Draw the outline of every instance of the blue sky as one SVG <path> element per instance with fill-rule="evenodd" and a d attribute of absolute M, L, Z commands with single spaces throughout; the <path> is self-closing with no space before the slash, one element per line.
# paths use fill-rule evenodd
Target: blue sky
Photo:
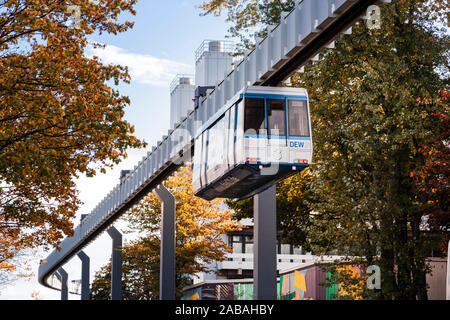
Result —
<path fill-rule="evenodd" d="M 137 135 L 152 144 L 163 135 L 167 133 L 169 118 L 169 83 L 177 73 L 194 73 L 194 52 L 204 39 L 221 39 L 225 38 L 227 27 L 224 17 L 199 16 L 200 10 L 196 7 L 203 0 L 172 0 L 166 1 L 140 0 L 136 8 L 135 26 L 131 31 L 115 36 L 108 36 L 94 37 L 94 40 L 113 46 L 107 49 L 100 57 L 108 61 L 128 64 L 132 75 L 134 79 L 131 84 L 121 86 L 121 92 L 132 99 L 132 103 L 126 113 L 126 119 L 135 125 Z M 111 58 L 110 51 L 114 52 L 115 58 Z M 117 51 L 116 47 L 122 49 Z"/>
<path fill-rule="evenodd" d="M 224 17 L 200 16 L 200 11 L 196 6 L 202 3 L 202 0 L 170 0 L 166 1 L 140 0 L 136 7 L 137 15 L 132 18 L 135 22 L 134 28 L 124 34 L 95 36 L 90 39 L 107 45 L 105 50 L 88 50 L 87 55 L 97 55 L 106 63 L 128 65 L 132 78 L 131 83 L 120 85 L 119 89 L 122 94 L 130 97 L 132 103 L 126 110 L 125 117 L 135 128 L 136 136 L 147 141 L 150 146 L 145 150 L 130 150 L 128 158 L 111 170 L 92 178 L 81 177 L 77 182 L 80 199 L 85 203 L 77 213 L 77 217 L 90 211 L 118 182 L 120 171 L 134 166 L 169 129 L 170 108 L 169 83 L 179 73 L 194 74 L 194 53 L 204 39 L 224 39 L 228 28 Z M 30 262 L 36 275 L 27 281 L 19 280 L 0 292 L 0 299 L 32 299 L 31 292 L 38 292 L 41 299 L 59 299 L 59 292 L 45 288 L 37 282 L 37 270 L 39 259 L 47 257 L 48 253 L 43 253 Z M 102 234 L 97 240 L 86 247 L 85 252 L 91 257 L 91 279 L 101 266 L 107 263 L 111 254 L 111 241 L 106 234 Z M 69 281 L 80 278 L 81 264 L 76 256 L 64 266 L 69 275 Z M 119 222 L 116 226 L 123 230 L 124 224 Z M 69 299 L 79 299 L 79 296 L 70 295 Z"/>

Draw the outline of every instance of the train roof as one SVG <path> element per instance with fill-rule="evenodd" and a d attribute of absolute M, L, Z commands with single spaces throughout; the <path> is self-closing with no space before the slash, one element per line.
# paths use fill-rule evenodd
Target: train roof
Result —
<path fill-rule="evenodd" d="M 303 96 L 307 96 L 307 91 L 305 88 L 283 87 L 277 87 L 257 86 L 251 86 L 244 90 L 240 91 L 239 93 L 245 92 L 246 93 L 270 94 L 290 95 Z"/>
<path fill-rule="evenodd" d="M 263 94 L 293 95 L 298 96 L 304 96 L 308 97 L 307 90 L 304 88 L 282 87 L 255 86 L 250 86 L 244 88 L 239 91 L 230 99 L 226 102 L 224 106 L 219 109 L 206 123 L 202 125 L 196 133 L 194 138 L 196 138 L 208 128 L 223 114 L 237 102 L 243 95 L 248 93 Z M 208 98 L 204 98 L 203 102 L 207 99 Z"/>

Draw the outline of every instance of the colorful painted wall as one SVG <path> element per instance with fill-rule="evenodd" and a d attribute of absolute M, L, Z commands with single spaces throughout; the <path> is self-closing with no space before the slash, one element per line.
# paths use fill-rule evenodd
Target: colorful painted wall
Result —
<path fill-rule="evenodd" d="M 333 282 L 334 278 L 330 277 L 331 272 L 327 271 L 324 267 L 315 266 L 304 270 L 297 270 L 280 276 L 278 299 L 285 300 L 332 300 L 336 299 L 337 291 L 337 284 Z"/>
<path fill-rule="evenodd" d="M 277 296 L 279 300 L 336 300 L 338 293 L 338 284 L 334 282 L 336 277 L 332 277 L 332 274 L 336 272 L 335 270 L 329 271 L 324 267 L 318 266 L 313 266 L 303 270 L 296 270 L 292 272 L 281 275 L 277 287 Z M 243 283 L 235 280 L 228 283 L 208 283 L 186 290 L 183 297 L 184 300 L 253 300 L 253 283 L 249 282 Z"/>
<path fill-rule="evenodd" d="M 282 274 L 279 278 L 277 285 L 277 299 L 282 300 L 362 300 L 362 292 L 366 284 L 363 275 L 365 272 L 357 266 L 351 265 L 314 265 Z M 221 283 L 208 282 L 184 291 L 183 300 L 253 300 L 253 283 L 236 280 L 230 280 L 229 282 Z M 429 258 L 429 262 L 432 269 L 432 274 L 427 275 L 427 283 L 429 287 L 428 291 L 429 299 L 445 299 L 446 271 L 447 270 L 446 259 L 440 258 Z"/>

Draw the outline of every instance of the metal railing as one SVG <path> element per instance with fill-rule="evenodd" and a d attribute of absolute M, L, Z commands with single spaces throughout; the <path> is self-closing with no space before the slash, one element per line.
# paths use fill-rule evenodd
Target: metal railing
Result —
<path fill-rule="evenodd" d="M 184 85 L 182 84 L 190 85 L 194 85 L 194 79 L 195 79 L 194 75 L 190 74 L 177 74 L 175 78 L 171 81 L 169 89 L 170 93 L 172 93 L 179 84 Z"/>
<path fill-rule="evenodd" d="M 228 40 L 204 40 L 195 52 L 195 62 L 197 62 L 205 52 L 215 51 L 216 52 L 221 52 L 232 53 L 234 49 L 234 45 L 232 41 Z"/>

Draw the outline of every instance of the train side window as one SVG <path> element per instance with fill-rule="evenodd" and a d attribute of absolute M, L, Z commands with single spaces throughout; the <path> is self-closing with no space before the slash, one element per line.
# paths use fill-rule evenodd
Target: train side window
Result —
<path fill-rule="evenodd" d="M 207 175 L 208 170 L 214 167 L 219 161 L 220 160 L 218 160 L 220 156 L 217 152 L 218 142 L 218 135 L 219 131 L 215 126 L 208 129 L 208 133 L 207 152 L 206 173 Z"/>
<path fill-rule="evenodd" d="M 228 110 L 229 114 L 228 136 L 228 156 L 227 161 L 228 159 L 228 164 L 231 168 L 235 163 L 235 156 L 234 152 L 235 138 L 235 119 L 236 119 L 235 115 L 236 111 L 236 107 L 234 106 Z"/>
<path fill-rule="evenodd" d="M 196 137 L 194 148 L 194 156 L 193 175 L 193 180 L 197 180 L 200 179 L 200 166 L 201 162 L 202 140 L 202 135 L 200 135 L 197 139 Z"/>
<path fill-rule="evenodd" d="M 289 105 L 288 103 L 289 109 L 289 136 L 295 136 L 304 137 L 309 136 L 309 120 L 307 106 L 306 101 L 302 100 L 289 100 Z"/>
<path fill-rule="evenodd" d="M 222 144 L 223 142 L 221 153 L 221 165 L 229 166 L 228 165 L 228 150 L 229 142 L 228 144 L 229 134 L 229 130 L 230 112 L 231 111 L 227 110 L 222 121 L 223 121 L 222 126 Z"/>
<path fill-rule="evenodd" d="M 276 136 L 286 136 L 286 110 L 284 100 L 280 99 L 267 99 L 268 126 L 268 134 Z"/>
<path fill-rule="evenodd" d="M 265 112 L 264 99 L 260 98 L 245 98 L 245 116 L 244 131 L 251 129 L 256 130 L 257 133 L 261 129 L 265 129 Z"/>
<path fill-rule="evenodd" d="M 208 130 L 208 137 L 207 158 L 206 173 L 211 181 L 214 180 L 215 175 L 217 175 L 220 171 L 224 170 L 224 165 L 228 164 L 227 163 L 227 138 L 228 140 L 227 130 L 229 119 L 228 113 L 227 112 L 221 116 Z"/>
<path fill-rule="evenodd" d="M 245 113 L 244 102 L 242 99 L 240 102 L 235 105 L 236 110 L 235 114 L 236 118 L 235 139 L 234 149 L 235 155 L 234 162 L 237 163 L 243 161 L 244 157 L 244 119 Z"/>
<path fill-rule="evenodd" d="M 200 173 L 202 187 L 206 186 L 208 182 L 206 178 L 206 167 L 208 146 L 207 142 L 208 138 L 208 134 L 209 130 L 205 130 L 202 135 L 202 152 L 201 156 Z"/>

